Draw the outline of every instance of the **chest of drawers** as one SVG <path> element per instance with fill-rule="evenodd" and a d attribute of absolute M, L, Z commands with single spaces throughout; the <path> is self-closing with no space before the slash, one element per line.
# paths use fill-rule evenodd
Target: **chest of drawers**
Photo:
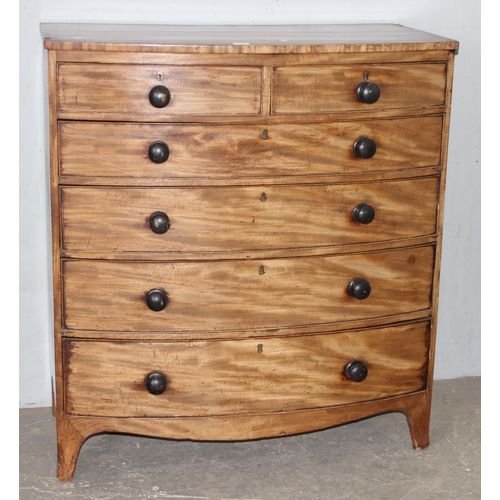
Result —
<path fill-rule="evenodd" d="M 71 480 L 82 442 L 95 433 L 114 432 L 193 440 L 240 440 L 289 435 L 322 429 L 389 411 L 400 411 L 406 415 L 414 448 L 428 447 L 446 161 L 454 53 L 458 42 L 394 25 L 328 26 L 226 26 L 222 27 L 70 25 L 42 25 L 48 57 L 55 324 L 55 412 L 57 416 L 59 479 Z"/>

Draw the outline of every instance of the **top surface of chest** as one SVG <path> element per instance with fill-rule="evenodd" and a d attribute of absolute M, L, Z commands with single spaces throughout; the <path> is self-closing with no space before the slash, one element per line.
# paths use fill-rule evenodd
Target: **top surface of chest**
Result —
<path fill-rule="evenodd" d="M 446 38 L 394 24 L 312 25 L 220 25 L 216 26 L 146 25 L 84 24 L 46 23 L 41 25 L 42 36 L 45 40 L 45 47 L 49 49 L 75 50 L 108 50 L 210 53 L 288 53 L 365 52 L 423 50 L 458 50 L 458 42 Z"/>

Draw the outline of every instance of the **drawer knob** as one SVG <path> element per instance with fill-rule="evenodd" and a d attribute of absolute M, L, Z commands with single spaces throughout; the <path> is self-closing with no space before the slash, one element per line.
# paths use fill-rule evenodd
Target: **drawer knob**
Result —
<path fill-rule="evenodd" d="M 148 155 L 150 160 L 156 164 L 160 164 L 166 162 L 169 156 L 169 149 L 166 143 L 162 141 L 157 141 L 150 144 L 148 151 Z"/>
<path fill-rule="evenodd" d="M 362 278 L 354 278 L 350 283 L 348 287 L 348 291 L 349 295 L 356 298 L 360 300 L 366 299 L 370 295 L 371 291 L 371 286 L 368 281 Z"/>
<path fill-rule="evenodd" d="M 148 292 L 146 301 L 148 306 L 150 310 L 155 311 L 159 311 L 164 310 L 168 303 L 168 299 L 167 295 L 164 290 L 158 289 L 153 289 Z"/>
<path fill-rule="evenodd" d="M 359 84 L 357 88 L 357 98 L 359 102 L 370 104 L 377 102 L 380 96 L 380 88 L 375 83 L 364 81 Z"/>
<path fill-rule="evenodd" d="M 353 146 L 353 151 L 356 156 L 364 159 L 368 159 L 374 156 L 376 152 L 376 144 L 373 140 L 366 137 L 359 137 L 355 142 Z"/>
<path fill-rule="evenodd" d="M 152 106 L 156 108 L 164 108 L 169 104 L 170 100 L 170 92 L 164 85 L 159 85 L 152 88 L 149 94 L 149 100 Z"/>
<path fill-rule="evenodd" d="M 163 373 L 159 372 L 151 372 L 146 378 L 146 387 L 149 393 L 155 395 L 159 395 L 166 391 L 167 385 L 167 378 Z"/>
<path fill-rule="evenodd" d="M 356 360 L 348 363 L 344 368 L 344 373 L 347 378 L 355 382 L 361 382 L 367 378 L 368 372 L 367 366 L 361 361 Z"/>
<path fill-rule="evenodd" d="M 150 215 L 149 220 L 149 225 L 152 231 L 157 234 L 164 234 L 169 230 L 170 226 L 170 219 L 166 213 L 160 211 L 156 211 Z"/>
<path fill-rule="evenodd" d="M 353 211 L 352 216 L 353 220 L 362 224 L 368 224 L 373 221 L 375 216 L 375 212 L 374 208 L 367 204 L 361 203 L 356 206 Z"/>

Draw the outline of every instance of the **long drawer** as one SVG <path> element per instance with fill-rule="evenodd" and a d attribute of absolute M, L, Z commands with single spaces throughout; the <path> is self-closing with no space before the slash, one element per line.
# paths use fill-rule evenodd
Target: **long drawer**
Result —
<path fill-rule="evenodd" d="M 245 115 L 257 115 L 261 113 L 261 94 L 262 72 L 261 67 L 239 66 L 179 66 L 61 63 L 58 68 L 58 111 L 94 113 L 98 112 L 119 113 L 127 115 L 161 116 L 166 115 L 222 115 L 226 114 Z M 157 108 L 150 101 L 151 90 L 158 86 L 168 89 L 169 99 L 164 107 Z"/>
<path fill-rule="evenodd" d="M 273 112 L 279 114 L 310 113 L 322 113 L 342 111 L 363 111 L 440 106 L 445 102 L 446 63 L 430 64 L 414 63 L 416 64 L 372 64 L 345 66 L 295 66 L 274 68 L 273 77 Z M 380 98 L 374 103 L 359 102 L 357 98 L 357 86 L 366 79 L 377 85 L 380 91 Z"/>
<path fill-rule="evenodd" d="M 69 253 L 96 252 L 118 254 L 137 252 L 144 257 L 153 252 L 178 253 L 225 252 L 334 246 L 401 239 L 433 234 L 436 230 L 436 210 L 439 181 L 437 177 L 366 183 L 328 185 L 183 188 L 135 188 L 61 187 L 62 250 Z"/>
<path fill-rule="evenodd" d="M 60 155 L 59 174 L 66 176 L 81 176 L 97 180 L 104 177 L 119 177 L 123 179 L 158 178 L 169 179 L 232 179 L 258 177 L 320 175 L 377 172 L 440 165 L 441 155 L 442 115 L 406 118 L 326 123 L 247 125 L 138 124 L 101 122 L 60 122 Z M 354 150 L 367 139 L 375 144 L 374 154 L 368 158 L 356 155 Z M 158 143 L 162 143 L 163 152 L 155 156 Z"/>
<path fill-rule="evenodd" d="M 125 342 L 64 340 L 64 367 L 65 413 L 72 415 L 143 417 L 195 416 L 279 412 L 360 402 L 404 394 L 425 389 L 427 380 L 429 323 L 422 322 L 412 324 L 343 333 L 296 337 L 225 341 L 172 342 Z M 362 362 L 367 370 L 366 379 L 356 382 L 346 376 L 344 367 L 354 361 Z M 162 377 L 166 390 L 158 395 L 160 384 L 152 379 Z"/>
<path fill-rule="evenodd" d="M 70 330 L 120 331 L 189 332 L 272 329 L 300 325 L 314 325 L 374 318 L 424 310 L 430 308 L 434 253 L 434 246 L 427 246 L 369 253 L 317 257 L 203 262 L 136 262 L 73 260 L 62 260 L 64 327 Z"/>

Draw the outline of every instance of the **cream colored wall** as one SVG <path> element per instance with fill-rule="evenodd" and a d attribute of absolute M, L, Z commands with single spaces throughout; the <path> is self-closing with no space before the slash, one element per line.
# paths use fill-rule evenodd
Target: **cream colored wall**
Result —
<path fill-rule="evenodd" d="M 20 334 L 20 365 L 19 394 L 21 407 L 51 406 L 51 300 L 49 211 L 47 181 L 44 102 L 45 96 L 43 68 L 44 53 L 39 28 L 39 22 L 81 22 L 211 24 L 361 23 L 376 22 L 397 23 L 459 40 L 462 45 L 456 61 L 453 110 L 451 123 L 448 186 L 446 203 L 439 325 L 435 374 L 437 379 L 452 378 L 480 374 L 480 57 L 480 0 L 463 1 L 451 0 L 307 0 L 262 0 L 242 2 L 231 0 L 140 0 L 85 0 L 20 0 L 20 138 L 19 201 L 20 205 L 19 248 L 20 267 L 19 278 L 20 302 L 19 328 Z"/>

